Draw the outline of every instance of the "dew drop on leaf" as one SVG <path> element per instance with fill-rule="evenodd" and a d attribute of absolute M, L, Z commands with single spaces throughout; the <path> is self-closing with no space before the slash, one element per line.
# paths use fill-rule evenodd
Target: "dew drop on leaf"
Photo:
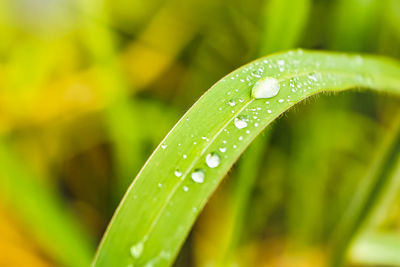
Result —
<path fill-rule="evenodd" d="M 231 107 L 235 106 L 236 105 L 236 101 L 232 99 L 233 100 L 229 100 L 228 103 Z"/>
<path fill-rule="evenodd" d="M 192 180 L 197 183 L 203 183 L 204 181 L 205 175 L 204 171 L 200 169 L 196 169 L 191 175 Z"/>
<path fill-rule="evenodd" d="M 206 162 L 207 166 L 211 168 L 215 168 L 215 167 L 219 166 L 220 162 L 220 156 L 219 158 L 218 154 L 214 153 L 211 153 L 206 156 Z"/>
<path fill-rule="evenodd" d="M 219 151 L 223 153 L 225 153 L 227 149 L 225 148 L 227 147 L 223 147 L 219 148 Z"/>
<path fill-rule="evenodd" d="M 279 81 L 277 79 L 270 77 L 265 77 L 267 78 L 260 79 L 255 85 L 252 90 L 252 95 L 253 97 L 258 99 L 263 98 L 271 98 L 275 96 L 279 93 L 280 87 Z"/>
<path fill-rule="evenodd" d="M 241 129 L 246 128 L 248 126 L 247 119 L 244 117 L 238 117 L 236 118 L 235 119 L 234 124 L 236 128 Z"/>
<path fill-rule="evenodd" d="M 177 171 L 176 169 L 174 173 L 176 177 L 181 177 L 182 175 L 182 170 L 181 172 L 178 168 Z"/>
<path fill-rule="evenodd" d="M 141 255 L 143 251 L 143 244 L 144 243 L 140 242 L 136 244 L 132 246 L 131 245 L 130 251 L 131 255 L 135 258 L 139 258 Z"/>

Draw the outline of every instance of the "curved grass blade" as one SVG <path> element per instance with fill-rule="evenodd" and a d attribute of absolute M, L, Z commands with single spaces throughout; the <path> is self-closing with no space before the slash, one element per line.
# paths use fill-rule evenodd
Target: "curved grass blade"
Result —
<path fill-rule="evenodd" d="M 278 116 L 297 103 L 313 95 L 326 91 L 337 92 L 356 87 L 373 88 L 379 91 L 400 95 L 400 63 L 389 59 L 365 56 L 297 50 L 262 58 L 238 69 L 221 80 L 202 96 L 198 102 L 185 114 L 151 156 L 123 198 L 106 232 L 93 263 L 94 266 L 164 266 L 171 265 L 196 218 L 210 196 L 231 166 L 245 149 L 260 132 Z M 278 95 L 267 99 L 257 99 L 252 96 L 252 89 L 257 82 L 262 90 L 257 93 L 267 95 L 272 91 Z"/>

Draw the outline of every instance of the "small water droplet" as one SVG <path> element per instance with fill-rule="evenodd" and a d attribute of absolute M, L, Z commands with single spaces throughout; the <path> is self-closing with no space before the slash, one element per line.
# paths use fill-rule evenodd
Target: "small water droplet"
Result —
<path fill-rule="evenodd" d="M 232 99 L 228 101 L 228 104 L 232 107 L 236 105 L 236 101 Z"/>
<path fill-rule="evenodd" d="M 317 73 L 313 72 L 309 74 L 308 77 L 309 79 L 315 82 L 317 82 L 319 77 L 319 75 Z"/>
<path fill-rule="evenodd" d="M 202 183 L 204 182 L 205 174 L 203 170 L 201 169 L 196 169 L 191 175 L 192 180 L 197 183 Z"/>
<path fill-rule="evenodd" d="M 227 147 L 223 147 L 219 148 L 219 151 L 223 153 L 225 153 L 227 149 L 225 148 Z"/>
<path fill-rule="evenodd" d="M 144 243 L 140 242 L 136 244 L 132 246 L 131 245 L 130 251 L 131 255 L 135 258 L 136 258 L 136 259 L 140 257 L 143 251 L 143 244 Z"/>
<path fill-rule="evenodd" d="M 279 81 L 276 79 L 271 77 L 267 77 L 259 80 L 252 89 L 252 96 L 258 99 L 261 98 L 271 98 L 275 96 L 279 93 L 280 87 Z"/>
<path fill-rule="evenodd" d="M 213 153 L 208 154 L 206 157 L 206 163 L 210 168 L 214 168 L 218 166 L 219 166 L 220 162 L 220 158 L 217 154 L 213 152 Z"/>
<path fill-rule="evenodd" d="M 270 115 L 272 112 L 272 110 L 267 110 L 267 111 Z"/>
<path fill-rule="evenodd" d="M 284 102 L 284 99 L 279 99 L 278 102 L 280 103 Z"/>
<path fill-rule="evenodd" d="M 160 146 L 162 147 L 160 148 L 164 149 L 168 146 L 164 144 Z"/>
<path fill-rule="evenodd" d="M 175 169 L 174 175 L 177 177 L 181 177 L 182 175 L 182 170 L 181 172 L 178 168 L 176 171 Z"/>
<path fill-rule="evenodd" d="M 239 136 L 238 139 L 240 141 L 244 140 L 243 139 L 243 136 Z"/>
<path fill-rule="evenodd" d="M 183 190 L 186 192 L 190 189 L 186 186 L 183 186 Z"/>
<path fill-rule="evenodd" d="M 241 116 L 236 118 L 235 119 L 234 124 L 236 128 L 241 129 L 246 128 L 248 125 L 247 119 L 245 117 Z"/>
<path fill-rule="evenodd" d="M 161 187 L 163 186 L 162 183 L 158 183 L 158 187 L 162 188 Z"/>
<path fill-rule="evenodd" d="M 184 154 L 181 156 L 185 159 L 188 157 L 186 156 L 188 155 Z"/>

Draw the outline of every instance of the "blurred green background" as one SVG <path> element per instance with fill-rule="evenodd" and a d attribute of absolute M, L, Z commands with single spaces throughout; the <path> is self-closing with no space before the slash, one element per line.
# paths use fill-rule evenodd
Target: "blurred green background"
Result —
<path fill-rule="evenodd" d="M 0 266 L 88 266 L 106 226 L 125 190 L 157 145 L 189 107 L 213 84 L 232 70 L 260 56 L 296 47 L 386 55 L 400 59 L 400 0 L 80 0 L 0 0 Z M 229 174 L 200 217 L 176 261 L 175 266 L 219 266 L 221 261 L 233 266 L 329 266 L 335 256 L 335 243 L 349 242 L 346 265 L 353 266 L 380 265 L 400 266 L 400 195 L 396 182 L 384 188 L 386 198 L 373 205 L 368 202 L 363 213 L 369 222 L 357 225 L 357 242 L 339 240 L 342 222 L 355 198 L 366 190 L 368 196 L 375 199 L 371 184 L 379 183 L 368 178 L 390 141 L 399 140 L 400 100 L 393 97 L 355 91 L 310 99 L 283 116 L 257 141 L 262 150 L 252 146 Z M 393 155 L 400 154 L 398 146 L 392 146 Z"/>

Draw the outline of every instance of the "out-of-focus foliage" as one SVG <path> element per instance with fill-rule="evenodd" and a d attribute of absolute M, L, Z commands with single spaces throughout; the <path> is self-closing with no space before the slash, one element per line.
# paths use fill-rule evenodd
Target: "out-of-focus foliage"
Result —
<path fill-rule="evenodd" d="M 155 147 L 177 120 L 207 88 L 228 72 L 264 54 L 293 47 L 375 53 L 400 58 L 400 1 L 396 0 L 252 0 L 246 1 L 200 0 L 1 0 L 0 5 L 0 132 L 1 136 L 0 189 L 0 266 L 84 266 L 91 257 L 121 196 Z M 395 127 L 393 122 L 400 105 L 399 100 L 373 94 L 353 92 L 310 100 L 281 118 L 270 130 L 268 149 L 254 152 L 259 162 L 248 175 L 255 177 L 247 192 L 239 192 L 245 181 L 242 168 L 249 168 L 245 158 L 228 174 L 229 178 L 217 192 L 199 220 L 176 262 L 177 266 L 212 264 L 224 257 L 247 266 L 320 266 L 329 264 L 335 230 L 368 173 L 382 145 Z M 391 199 L 373 209 L 373 214 L 379 214 L 379 219 L 359 229 L 360 247 L 355 240 L 348 262 L 369 262 L 375 253 L 367 248 L 398 246 L 400 221 L 398 193 L 395 189 Z M 236 225 L 234 237 L 220 229 L 233 229 L 229 225 Z M 396 262 L 389 252 L 388 262 Z"/>

